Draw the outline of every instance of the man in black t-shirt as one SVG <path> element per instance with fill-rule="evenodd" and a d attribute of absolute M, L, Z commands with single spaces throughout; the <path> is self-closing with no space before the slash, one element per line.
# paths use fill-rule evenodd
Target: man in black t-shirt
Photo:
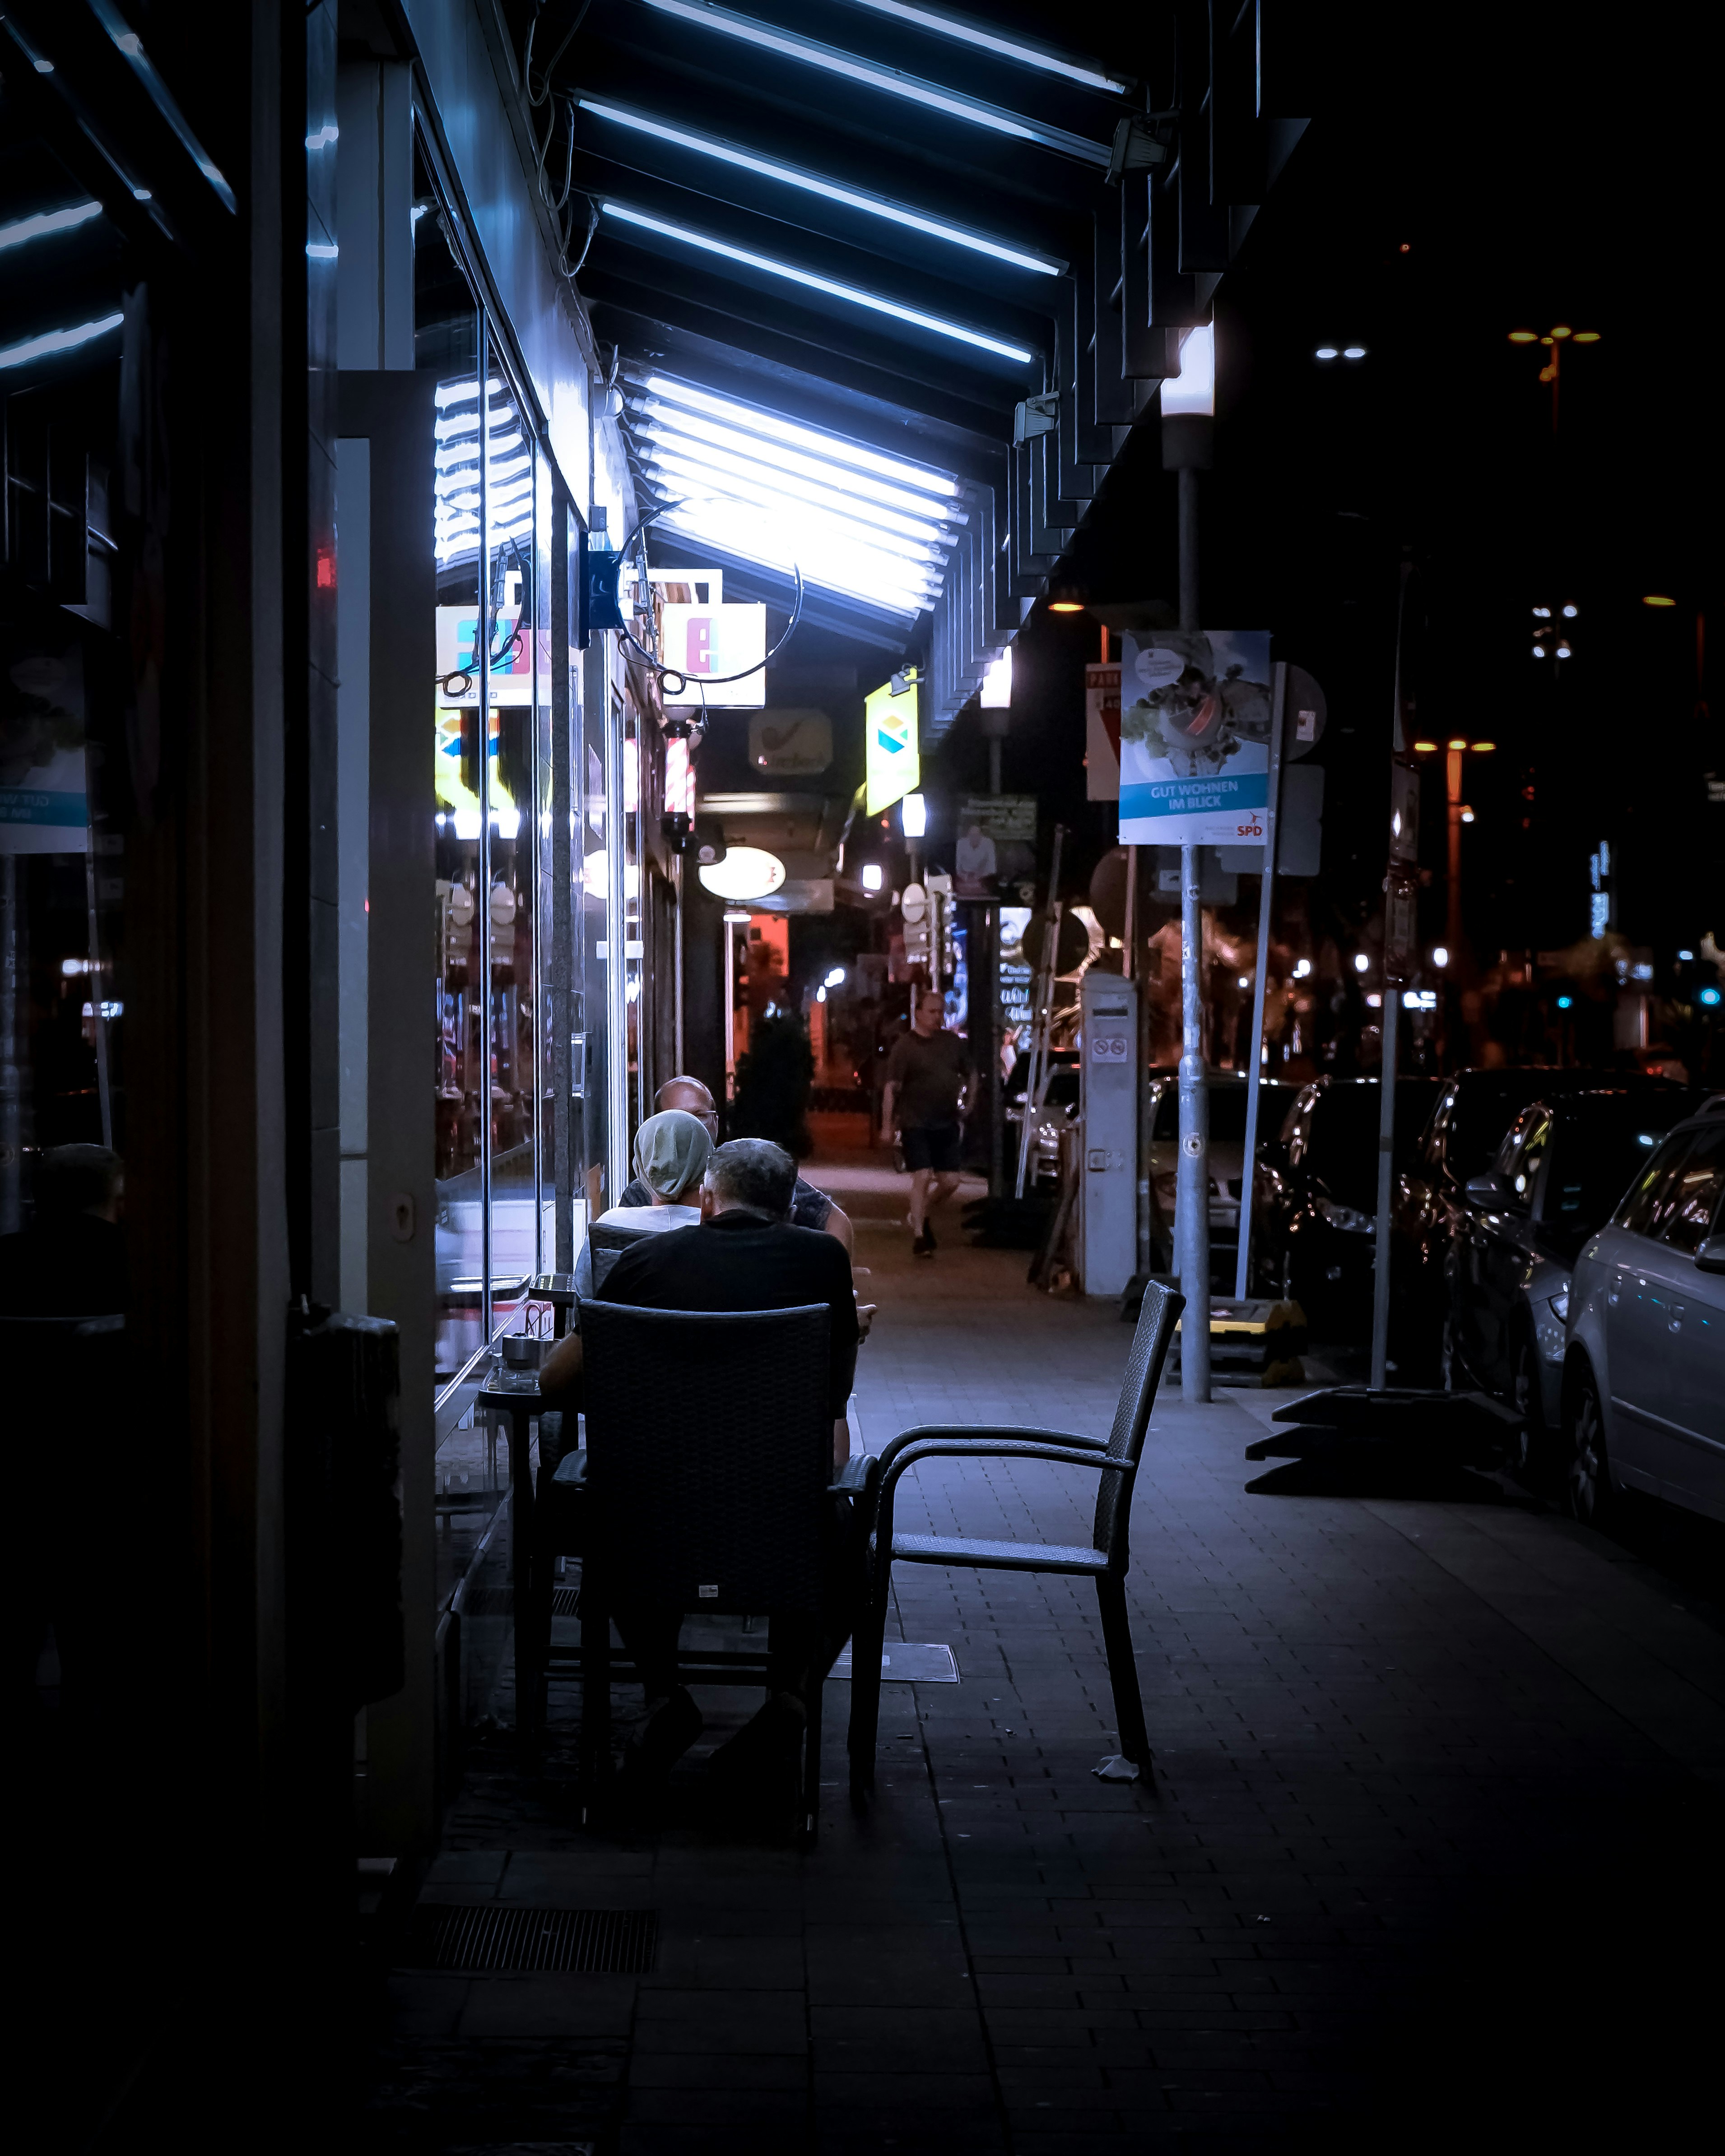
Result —
<path fill-rule="evenodd" d="M 912 1180 L 910 1213 L 914 1256 L 932 1258 L 936 1245 L 928 1215 L 933 1205 L 952 1196 L 959 1188 L 963 1126 L 974 1097 L 976 1073 L 968 1045 L 960 1035 L 944 1029 L 944 999 L 937 990 L 922 990 L 915 995 L 911 1032 L 897 1040 L 888 1058 L 883 1106 L 883 1136 L 888 1143 L 897 1129 Z"/>

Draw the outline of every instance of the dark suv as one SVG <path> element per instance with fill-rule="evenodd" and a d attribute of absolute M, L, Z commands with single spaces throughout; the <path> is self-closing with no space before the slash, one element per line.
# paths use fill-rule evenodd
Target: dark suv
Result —
<path fill-rule="evenodd" d="M 1393 1217 L 1391 1352 L 1400 1383 L 1429 1384 L 1440 1382 L 1444 1322 L 1449 1306 L 1450 1254 L 1466 1222 L 1465 1185 L 1489 1168 L 1508 1129 L 1522 1109 L 1535 1102 L 1604 1090 L 1645 1097 L 1678 1091 L 1670 1081 L 1630 1072 L 1531 1068 L 1463 1070 L 1445 1081 L 1414 1157 L 1398 1177 Z"/>
<path fill-rule="evenodd" d="M 1315 1337 L 1341 1342 L 1368 1337 L 1372 1317 L 1381 1095 L 1378 1080 L 1325 1077 L 1307 1083 L 1298 1094 L 1279 1135 L 1259 1146 L 1254 1188 L 1254 1274 L 1264 1289 L 1291 1295 L 1303 1307 Z M 1401 1162 L 1414 1150 L 1440 1084 L 1436 1079 L 1412 1076 L 1397 1080 L 1395 1160 Z"/>
<path fill-rule="evenodd" d="M 1583 1245 L 1605 1223 L 1666 1132 L 1699 1109 L 1703 1096 L 1684 1088 L 1651 1091 L 1639 1085 L 1635 1090 L 1576 1095 L 1530 1105 L 1513 1122 L 1489 1170 L 1468 1180 L 1450 1263 L 1450 1306 L 1444 1341 L 1446 1376 L 1452 1387 L 1480 1389 L 1514 1404 L 1527 1419 L 1516 1445 L 1516 1465 L 1543 1460 L 1558 1429 L 1571 1277 Z"/>

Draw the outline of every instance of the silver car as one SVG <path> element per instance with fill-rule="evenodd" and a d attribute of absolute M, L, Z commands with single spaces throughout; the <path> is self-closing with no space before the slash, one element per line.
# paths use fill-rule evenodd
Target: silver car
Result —
<path fill-rule="evenodd" d="M 1578 1518 L 1594 1519 L 1620 1488 L 1645 1491 L 1716 1518 L 1725 1519 L 1725 1096 L 1717 1096 L 1703 1113 L 1673 1129 L 1636 1178 L 1609 1223 L 1587 1243 L 1577 1260 L 1569 1297 L 1563 1394 L 1567 1502 Z"/>

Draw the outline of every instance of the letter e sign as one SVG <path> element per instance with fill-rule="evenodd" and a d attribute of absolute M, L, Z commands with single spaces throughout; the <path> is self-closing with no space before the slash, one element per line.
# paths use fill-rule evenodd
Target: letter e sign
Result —
<path fill-rule="evenodd" d="M 686 651 L 687 654 L 686 672 L 690 675 L 709 675 L 713 670 L 711 616 L 690 616 L 687 624 Z"/>

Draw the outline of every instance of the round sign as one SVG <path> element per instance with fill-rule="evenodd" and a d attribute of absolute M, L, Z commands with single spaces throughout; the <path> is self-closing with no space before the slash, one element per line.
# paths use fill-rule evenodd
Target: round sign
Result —
<path fill-rule="evenodd" d="M 786 880 L 785 866 L 779 857 L 763 849 L 746 845 L 730 847 L 722 860 L 698 867 L 699 880 L 707 890 L 720 898 L 741 901 L 767 896 L 779 890 Z"/>
<path fill-rule="evenodd" d="M 914 924 L 924 919 L 927 911 L 927 897 L 924 886 L 913 882 L 906 886 L 902 895 L 901 909 L 903 918 L 907 921 Z"/>
<path fill-rule="evenodd" d="M 1155 689 L 1167 685 L 1179 680 L 1188 663 L 1183 654 L 1166 647 L 1156 645 L 1140 645 L 1135 654 L 1133 678 L 1144 689 Z"/>

